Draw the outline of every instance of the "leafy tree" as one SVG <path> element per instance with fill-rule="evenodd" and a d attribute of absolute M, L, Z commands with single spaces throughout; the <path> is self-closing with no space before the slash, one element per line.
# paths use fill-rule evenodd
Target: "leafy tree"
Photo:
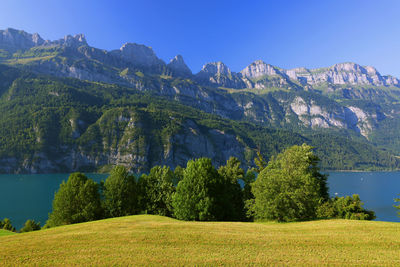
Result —
<path fill-rule="evenodd" d="M 257 152 L 257 156 L 258 157 L 254 158 L 254 163 L 256 164 L 257 168 L 254 170 L 258 173 L 259 173 L 267 166 L 267 162 L 266 161 L 259 150 Z"/>
<path fill-rule="evenodd" d="M 14 232 L 16 231 L 15 227 L 13 227 L 11 222 L 10 219 L 6 218 L 2 221 L 2 223 L 1 224 L 3 229 L 6 230 Z"/>
<path fill-rule="evenodd" d="M 23 232 L 27 232 L 39 230 L 41 229 L 40 224 L 39 222 L 35 222 L 34 220 L 27 220 L 24 225 L 24 227 L 20 229 L 21 234 Z"/>
<path fill-rule="evenodd" d="M 137 213 L 138 211 L 137 184 L 136 186 L 135 176 L 129 174 L 127 170 L 124 166 L 115 166 L 110 173 L 110 176 L 106 180 L 104 184 L 103 192 L 104 196 L 104 208 L 107 216 L 116 217 L 130 215 Z"/>
<path fill-rule="evenodd" d="M 220 195 L 218 199 L 222 202 L 220 204 L 223 212 L 221 215 L 221 220 L 232 220 L 236 221 L 243 220 L 245 217 L 244 208 L 243 193 L 238 180 L 243 180 L 245 176 L 244 170 L 240 167 L 241 163 L 236 157 L 231 157 L 227 161 L 225 166 L 221 166 L 218 170 L 218 172 L 223 180 L 222 181 L 222 185 L 220 189 Z"/>
<path fill-rule="evenodd" d="M 243 197 L 244 201 L 255 198 L 251 190 L 251 186 L 254 182 L 256 179 L 256 173 L 254 169 L 248 169 L 246 173 L 243 178 L 243 184 L 244 182 L 243 191 Z"/>
<path fill-rule="evenodd" d="M 350 196 L 342 197 L 336 197 L 329 200 L 323 203 L 317 210 L 317 216 L 321 218 L 340 218 L 344 219 L 365 220 L 372 220 L 376 218 L 374 212 L 363 208 L 363 204 L 360 199 L 359 195 L 355 194 L 351 198 Z"/>
<path fill-rule="evenodd" d="M 221 177 L 213 166 L 210 158 L 200 158 L 194 161 L 192 160 L 188 161 L 187 166 L 184 171 L 183 179 L 179 182 L 175 193 L 172 202 L 175 217 L 182 220 L 194 220 L 205 221 L 218 220 L 221 212 L 217 199 L 218 195 L 218 188 L 221 181 Z"/>
<path fill-rule="evenodd" d="M 140 207 L 145 213 L 161 215 L 166 216 L 170 216 L 173 214 L 172 201 L 172 196 L 175 191 L 175 188 L 173 184 L 175 175 L 168 167 L 154 166 L 150 171 L 148 175 L 144 174 L 140 177 L 138 182 L 140 190 Z"/>
<path fill-rule="evenodd" d="M 177 185 L 183 178 L 184 172 L 184 168 L 182 168 L 182 167 L 178 165 L 174 170 L 174 180 L 173 182 L 174 186 L 178 186 Z"/>
<path fill-rule="evenodd" d="M 46 226 L 52 226 L 50 227 L 61 225 L 70 224 L 100 219 L 102 215 L 102 211 L 98 184 L 83 174 L 78 172 L 71 174 L 66 182 L 63 181 L 59 189 L 55 194 L 52 211 Z"/>
<path fill-rule="evenodd" d="M 328 199 L 328 189 L 326 185 L 326 176 L 321 174 L 317 165 L 319 158 L 313 154 L 311 146 L 304 144 L 301 146 L 293 146 L 271 159 L 266 168 L 263 169 L 253 184 L 252 189 L 255 198 L 251 206 L 251 210 L 256 219 L 266 219 L 282 221 L 288 221 L 312 219 L 316 217 L 316 210 L 320 203 Z"/>
<path fill-rule="evenodd" d="M 251 210 L 251 208 L 254 204 L 254 196 L 251 190 L 252 186 L 252 184 L 256 179 L 256 173 L 255 169 L 248 169 L 243 179 L 244 184 L 243 189 L 243 197 L 244 207 L 245 213 L 247 218 L 252 221 L 254 219 L 254 215 Z"/>

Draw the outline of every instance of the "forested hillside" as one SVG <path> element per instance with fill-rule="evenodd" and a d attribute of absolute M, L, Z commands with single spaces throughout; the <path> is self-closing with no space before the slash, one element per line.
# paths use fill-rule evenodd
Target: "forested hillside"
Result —
<path fill-rule="evenodd" d="M 0 103 L 0 160 L 1 172 L 5 173 L 68 172 L 77 170 L 94 171 L 107 171 L 111 165 L 122 164 L 137 172 L 148 171 L 150 167 L 156 164 L 165 164 L 173 167 L 185 164 L 188 159 L 205 156 L 212 158 L 216 165 L 222 164 L 231 156 L 236 156 L 249 166 L 253 165 L 253 159 L 259 149 L 267 158 L 294 144 L 308 143 L 316 147 L 316 151 L 322 160 L 322 167 L 327 169 L 398 168 L 399 161 L 389 153 L 377 149 L 365 143 L 350 141 L 341 137 L 324 134 L 301 135 L 285 130 L 274 129 L 247 122 L 226 119 L 165 99 L 127 87 L 83 81 L 69 78 L 56 78 L 31 73 L 2 65 L 0 69 L 2 83 Z"/>

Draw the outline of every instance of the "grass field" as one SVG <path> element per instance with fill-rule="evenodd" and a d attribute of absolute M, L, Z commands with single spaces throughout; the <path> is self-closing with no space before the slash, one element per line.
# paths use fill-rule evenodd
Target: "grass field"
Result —
<path fill-rule="evenodd" d="M 400 223 L 339 220 L 333 220 L 292 223 L 239 223 L 217 222 L 183 222 L 161 216 L 139 215 L 72 225 L 33 232 L 0 237 L 0 265 L 36 265 L 40 266 L 75 265 L 183 265 L 339 265 L 351 266 L 380 265 L 400 266 Z"/>
<path fill-rule="evenodd" d="M 16 233 L 9 231 L 1 229 L 0 230 L 0 236 L 12 235 Z"/>

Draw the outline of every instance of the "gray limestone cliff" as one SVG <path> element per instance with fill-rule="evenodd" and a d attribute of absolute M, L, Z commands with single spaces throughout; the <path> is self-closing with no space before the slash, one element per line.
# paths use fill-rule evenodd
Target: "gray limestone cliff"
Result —
<path fill-rule="evenodd" d="M 246 84 L 241 78 L 241 76 L 236 73 L 232 72 L 224 63 L 220 62 L 211 62 L 213 63 L 208 63 L 204 65 L 200 72 L 196 74 L 197 80 L 202 83 L 211 84 L 223 87 L 230 88 L 246 88 Z"/>
<path fill-rule="evenodd" d="M 167 65 L 168 69 L 171 71 L 171 75 L 175 77 L 178 77 L 189 78 L 192 76 L 192 72 L 189 68 L 184 61 L 183 57 L 181 55 L 177 55 L 172 59 L 170 61 Z"/>

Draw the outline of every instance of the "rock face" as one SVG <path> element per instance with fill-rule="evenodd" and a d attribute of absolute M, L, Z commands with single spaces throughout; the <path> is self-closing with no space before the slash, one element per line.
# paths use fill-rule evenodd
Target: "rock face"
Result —
<path fill-rule="evenodd" d="M 325 84 L 338 85 L 348 85 L 371 86 L 399 86 L 399 80 L 390 76 L 382 76 L 374 67 L 368 66 L 364 67 L 354 63 L 340 63 L 327 68 L 313 69 L 309 70 L 304 68 L 299 68 L 285 71 L 288 76 L 292 79 L 312 86 L 315 85 Z"/>
<path fill-rule="evenodd" d="M 232 73 L 227 66 L 220 62 L 216 63 L 207 63 L 197 75 L 201 77 L 205 77 L 211 83 L 217 86 L 221 86 L 240 89 L 241 88 L 253 88 L 257 89 L 274 88 L 279 88 L 298 89 L 305 86 L 309 89 L 314 87 L 324 86 L 328 87 L 333 86 L 371 86 L 400 87 L 400 80 L 391 76 L 382 76 L 375 68 L 368 66 L 364 67 L 354 63 L 342 63 L 326 68 L 312 69 L 298 68 L 287 70 L 276 67 L 259 60 L 257 60 L 245 68 L 238 74 Z M 235 82 L 230 82 L 235 78 Z"/>
<path fill-rule="evenodd" d="M 327 68 L 312 69 L 300 68 L 286 70 L 266 63 L 260 60 L 255 61 L 238 73 L 231 71 L 228 66 L 221 62 L 208 63 L 203 66 L 202 70 L 193 77 L 191 72 L 180 55 L 172 59 L 168 65 L 156 56 L 152 48 L 144 45 L 132 43 L 126 43 L 119 50 L 107 51 L 91 47 L 87 44 L 84 34 L 79 34 L 74 36 L 68 35 L 61 39 L 54 41 L 44 40 L 37 34 L 32 34 L 13 29 L 0 30 L 0 49 L 3 50 L 0 58 L 10 59 L 15 51 L 26 51 L 35 47 L 35 55 L 40 57 L 41 47 L 47 56 L 46 47 L 57 47 L 62 48 L 56 57 L 48 62 L 32 60 L 29 64 L 36 66 L 31 68 L 38 72 L 54 75 L 72 77 L 94 81 L 118 83 L 135 87 L 139 84 L 135 73 L 139 71 L 159 75 L 169 75 L 173 77 L 193 78 L 201 85 L 239 89 L 257 89 L 280 88 L 292 90 L 308 90 L 326 88 L 332 92 L 339 88 L 359 86 L 364 87 L 372 86 L 379 87 L 400 87 L 400 80 L 391 76 L 383 76 L 374 68 L 370 66 L 364 67 L 354 63 L 340 63 Z M 61 59 L 67 57 L 75 60 L 65 61 Z M 62 50 L 67 47 L 68 51 Z"/>
<path fill-rule="evenodd" d="M 275 67 L 260 60 L 257 60 L 251 64 L 241 71 L 241 74 L 245 77 L 252 79 L 255 79 L 264 76 L 268 75 L 269 76 L 278 75 L 282 75 L 279 70 Z"/>
<path fill-rule="evenodd" d="M 260 60 L 257 60 L 248 66 L 240 72 L 244 78 L 248 78 L 246 82 L 248 88 L 264 89 L 269 87 L 282 88 L 287 88 L 291 89 L 297 86 L 292 83 L 285 73 L 281 71 L 281 69 L 266 63 Z"/>
<path fill-rule="evenodd" d="M 192 76 L 192 72 L 191 71 L 184 61 L 182 56 L 180 55 L 178 55 L 171 59 L 168 65 L 167 66 L 171 72 L 171 75 L 175 77 L 182 77 L 187 78 Z"/>
<path fill-rule="evenodd" d="M 36 33 L 34 34 L 30 34 L 23 31 L 16 30 L 11 28 L 4 30 L 0 30 L 0 49 L 3 49 L 7 51 L 14 52 L 18 50 L 26 50 L 36 46 L 42 45 L 46 42 L 40 37 L 40 35 Z"/>
<path fill-rule="evenodd" d="M 73 36 L 69 35 L 68 35 L 61 39 L 54 41 L 47 41 L 43 44 L 45 45 L 50 46 L 58 46 L 56 45 L 63 46 L 74 47 L 76 48 L 82 46 L 87 46 L 86 38 L 85 38 L 84 34 L 78 34 Z"/>
<path fill-rule="evenodd" d="M 202 83 L 211 84 L 223 87 L 232 88 L 246 88 L 246 84 L 244 82 L 241 78 L 241 75 L 233 72 L 222 62 L 214 62 L 205 64 L 200 72 L 196 76 L 197 80 Z"/>
<path fill-rule="evenodd" d="M 141 66 L 148 67 L 152 67 L 166 64 L 156 56 L 152 48 L 148 47 L 144 45 L 133 43 L 126 43 L 118 50 L 111 51 L 110 54 L 114 55 L 130 63 Z"/>
<path fill-rule="evenodd" d="M 116 165 L 122 165 L 136 172 L 148 172 L 153 165 L 166 165 L 174 168 L 178 165 L 185 166 L 188 160 L 201 157 L 211 157 L 215 166 L 223 165 L 231 156 L 235 156 L 244 162 L 244 151 L 246 144 L 239 142 L 234 134 L 228 134 L 221 130 L 205 127 L 190 119 L 183 120 L 180 129 L 165 137 L 161 144 L 153 141 L 161 138 L 147 130 L 152 122 L 146 116 L 142 117 L 133 111 L 117 109 L 105 112 L 94 125 L 78 128 L 78 124 L 84 125 L 87 123 L 81 119 L 71 119 L 71 137 L 75 139 L 89 135 L 93 127 L 98 130 L 98 139 L 87 142 L 82 145 L 72 145 L 64 146 L 62 153 L 50 156 L 43 152 L 37 152 L 22 159 L 18 159 L 14 157 L 0 158 L 0 173 L 42 173 L 57 172 L 61 170 L 69 172 L 87 170 L 96 170 L 99 166 Z M 107 127 L 110 122 L 118 125 L 113 128 Z M 164 125 L 158 125 L 157 129 L 163 129 Z"/>
<path fill-rule="evenodd" d="M 22 31 L 9 28 L 5 30 L 0 30 L 0 48 L 10 52 L 14 52 L 18 50 L 22 50 L 23 51 L 28 50 L 34 47 L 43 46 L 68 46 L 73 47 L 86 46 L 88 45 L 85 38 L 84 34 L 78 34 L 74 36 L 68 35 L 61 39 L 53 41 L 46 40 L 42 39 L 38 33 L 30 34 Z"/>

